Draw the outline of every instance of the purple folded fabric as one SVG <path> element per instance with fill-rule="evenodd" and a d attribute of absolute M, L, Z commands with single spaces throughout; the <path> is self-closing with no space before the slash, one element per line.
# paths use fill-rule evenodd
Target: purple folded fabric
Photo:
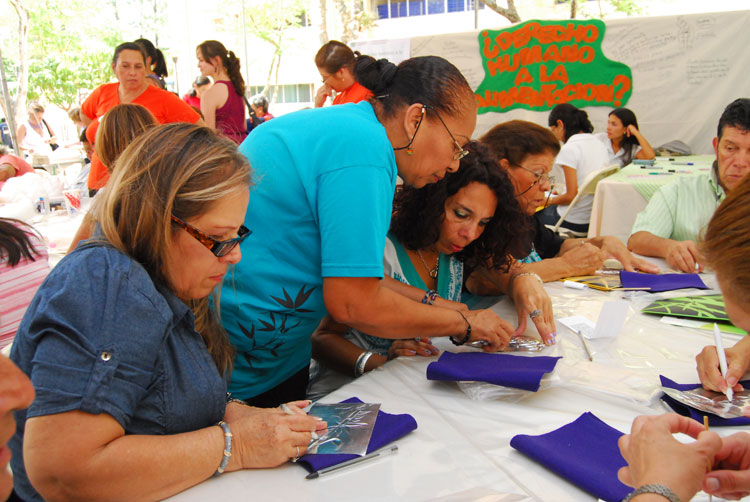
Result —
<path fill-rule="evenodd" d="M 681 274 L 651 274 L 621 271 L 620 278 L 623 288 L 650 288 L 650 292 L 661 292 L 689 288 L 708 289 L 698 274 L 693 273 Z"/>
<path fill-rule="evenodd" d="M 750 418 L 740 417 L 730 419 L 726 419 L 713 414 L 695 409 L 677 401 L 665 394 L 660 398 L 677 413 L 703 423 L 703 415 L 708 416 L 709 426 L 729 426 L 746 425 L 750 424 Z M 682 391 L 692 390 L 702 385 L 700 383 L 688 384 L 679 384 L 664 376 L 660 375 L 661 382 L 662 386 L 671 388 Z M 750 380 L 739 382 L 745 389 L 750 388 Z"/>
<path fill-rule="evenodd" d="M 633 490 L 617 479 L 617 471 L 627 463 L 620 453 L 617 441 L 623 434 L 605 423 L 590 412 L 586 412 L 573 422 L 549 433 L 537 436 L 519 435 L 513 437 L 510 443 L 512 447 L 596 497 L 609 502 L 619 502 Z"/>
<path fill-rule="evenodd" d="M 378 415 L 373 429 L 367 451 L 368 454 L 404 436 L 418 427 L 414 418 L 408 414 L 396 415 L 378 411 Z M 307 454 L 299 458 L 298 463 L 310 472 L 313 472 L 328 467 L 359 457 L 355 454 Z M 340 402 L 345 403 L 361 403 L 362 401 L 354 397 Z"/>
<path fill-rule="evenodd" d="M 490 354 L 482 352 L 465 352 L 461 353 L 443 352 L 438 361 L 430 363 L 427 369 L 427 379 L 432 380 L 461 381 L 480 381 L 502 386 L 532 391 L 538 390 L 543 376 L 554 369 L 559 357 L 539 356 L 527 357 L 504 354 Z"/>

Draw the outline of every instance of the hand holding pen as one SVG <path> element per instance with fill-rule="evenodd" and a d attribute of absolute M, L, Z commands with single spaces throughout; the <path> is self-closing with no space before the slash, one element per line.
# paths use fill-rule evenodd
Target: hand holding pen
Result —
<path fill-rule="evenodd" d="M 697 370 L 703 387 L 709 390 L 723 392 L 729 387 L 735 392 L 742 391 L 743 387 L 738 383 L 750 365 L 750 337 L 745 337 L 732 347 L 725 350 L 727 365 L 726 378 L 721 374 L 719 358 L 716 346 L 707 346 L 696 356 Z"/>

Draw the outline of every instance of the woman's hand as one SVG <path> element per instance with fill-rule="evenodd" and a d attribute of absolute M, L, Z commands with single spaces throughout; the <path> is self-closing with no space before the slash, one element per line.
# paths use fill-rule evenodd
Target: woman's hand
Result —
<path fill-rule="evenodd" d="M 591 244 L 581 241 L 582 244 L 574 247 L 559 257 L 567 264 L 570 269 L 570 276 L 583 275 L 591 275 L 603 267 L 604 258 L 603 254 L 599 248 Z"/>
<path fill-rule="evenodd" d="M 750 367 L 750 338 L 745 337 L 732 347 L 725 350 L 727 361 L 727 379 L 721 375 L 716 347 L 712 345 L 707 346 L 696 356 L 697 368 L 700 379 L 704 388 L 719 392 L 725 392 L 728 386 L 737 391 L 743 390 L 742 386 L 738 383 L 740 379 Z"/>
<path fill-rule="evenodd" d="M 631 434 L 622 436 L 618 442 L 619 448 L 628 465 L 619 470 L 618 477 L 622 482 L 635 488 L 648 484 L 656 483 L 668 486 L 681 500 L 688 501 L 700 490 L 709 464 L 722 446 L 722 439 L 714 431 L 705 431 L 700 423 L 676 414 L 667 414 L 658 416 L 639 416 L 633 422 Z M 672 436 L 676 433 L 684 433 L 698 440 L 688 444 L 681 443 Z"/>
<path fill-rule="evenodd" d="M 439 354 L 439 350 L 433 345 L 428 337 L 422 337 L 418 340 L 410 339 L 395 340 L 391 345 L 388 352 L 388 360 L 389 360 L 402 356 L 411 357 L 417 355 L 428 357 Z"/>
<path fill-rule="evenodd" d="M 707 493 L 731 500 L 739 499 L 750 494 L 750 435 L 744 432 L 740 432 L 722 439 L 722 447 L 716 454 L 714 458 L 714 465 L 717 470 L 711 472 L 703 479 L 703 488 Z"/>
<path fill-rule="evenodd" d="M 512 325 L 498 316 L 492 311 L 488 309 L 481 310 L 470 310 L 463 314 L 471 326 L 470 338 L 466 342 L 468 343 L 480 340 L 484 340 L 490 343 L 482 348 L 487 352 L 497 352 L 506 347 L 509 343 L 514 331 Z"/>
<path fill-rule="evenodd" d="M 265 468 L 278 466 L 290 459 L 303 455 L 312 438 L 312 432 L 324 430 L 327 423 L 303 413 L 290 415 L 278 408 L 258 408 L 235 403 L 228 403 L 225 419 L 233 434 L 233 444 L 232 455 L 226 470 L 234 470 L 246 468 Z M 288 403 L 290 409 L 299 408 L 299 405 L 308 401 Z"/>
<path fill-rule="evenodd" d="M 622 241 L 615 237 L 611 236 L 603 236 L 600 248 L 605 257 L 611 257 L 620 261 L 626 271 L 632 272 L 636 270 L 649 273 L 658 273 L 659 267 L 652 263 L 634 256 L 627 248 Z"/>
<path fill-rule="evenodd" d="M 518 326 L 513 335 L 521 335 L 527 329 L 527 319 L 531 319 L 545 344 L 550 345 L 556 343 L 556 330 L 551 300 L 544 287 L 534 275 L 519 275 L 513 279 L 511 295 L 517 311 L 518 321 Z M 532 318 L 531 314 L 536 311 L 541 312 Z"/>
<path fill-rule="evenodd" d="M 694 241 L 678 241 L 670 240 L 665 253 L 665 259 L 670 266 L 686 273 L 694 273 L 703 271 L 703 258 Z"/>
<path fill-rule="evenodd" d="M 332 95 L 332 88 L 326 84 L 323 84 L 317 91 L 314 100 L 314 105 L 316 108 L 324 106 L 326 99 Z"/>

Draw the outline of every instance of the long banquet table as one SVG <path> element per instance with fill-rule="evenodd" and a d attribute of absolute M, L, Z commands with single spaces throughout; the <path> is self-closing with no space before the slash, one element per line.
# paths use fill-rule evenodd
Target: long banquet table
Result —
<path fill-rule="evenodd" d="M 626 243 L 637 214 L 645 208 L 654 192 L 662 186 L 681 176 L 693 176 L 708 173 L 714 159 L 714 155 L 696 155 L 671 158 L 657 156 L 653 167 L 630 164 L 611 176 L 598 183 L 593 203 L 588 236 L 614 235 Z"/>
<path fill-rule="evenodd" d="M 714 342 L 711 332 L 667 325 L 638 311 L 656 298 L 708 293 L 695 290 L 682 290 L 658 295 L 640 292 L 572 290 L 558 282 L 546 284 L 554 306 L 557 319 L 579 314 L 595 321 L 603 303 L 625 297 L 630 301 L 630 310 L 623 329 L 617 338 L 591 340 L 594 362 L 587 360 L 580 339 L 558 322 L 558 344 L 539 354 L 564 356 L 538 393 L 530 393 L 520 400 L 504 399 L 471 400 L 455 383 L 427 381 L 425 377 L 426 366 L 436 358 L 399 358 L 326 396 L 321 402 L 336 402 L 351 397 L 382 404 L 383 412 L 412 414 L 419 428 L 398 441 L 399 453 L 313 480 L 305 480 L 306 470 L 290 462 L 276 469 L 238 471 L 208 480 L 170 499 L 179 502 L 214 500 L 379 501 L 504 501 L 525 500 L 568 502 L 592 501 L 593 497 L 511 448 L 509 442 L 516 434 L 543 434 L 575 420 L 581 413 L 589 411 L 620 431 L 628 432 L 632 421 L 638 414 L 658 414 L 667 411 L 657 398 L 659 373 L 683 383 L 698 382 L 694 358 L 703 346 Z M 515 311 L 507 298 L 492 307 L 499 315 L 515 321 Z M 447 340 L 434 339 L 440 349 L 456 350 Z M 703 273 L 704 282 L 715 288 L 715 277 Z M 725 335 L 725 345 L 732 345 L 739 338 L 734 335 Z M 501 498 L 500 493 L 519 494 L 518 498 Z M 537 336 L 532 326 L 525 334 Z M 726 427 L 719 434 L 735 432 Z"/>

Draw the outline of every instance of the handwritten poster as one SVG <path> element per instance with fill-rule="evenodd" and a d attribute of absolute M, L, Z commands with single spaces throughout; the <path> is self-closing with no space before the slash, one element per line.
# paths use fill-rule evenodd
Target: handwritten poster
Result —
<path fill-rule="evenodd" d="M 633 90 L 632 71 L 626 64 L 610 60 L 603 54 L 602 47 L 606 26 L 602 20 L 566 20 L 544 21 L 533 20 L 500 30 L 483 30 L 478 33 L 479 50 L 485 75 L 475 92 L 479 114 L 490 112 L 504 112 L 518 108 L 540 111 L 549 110 L 560 103 L 570 103 L 580 108 L 594 106 L 622 107 L 626 104 Z"/>

